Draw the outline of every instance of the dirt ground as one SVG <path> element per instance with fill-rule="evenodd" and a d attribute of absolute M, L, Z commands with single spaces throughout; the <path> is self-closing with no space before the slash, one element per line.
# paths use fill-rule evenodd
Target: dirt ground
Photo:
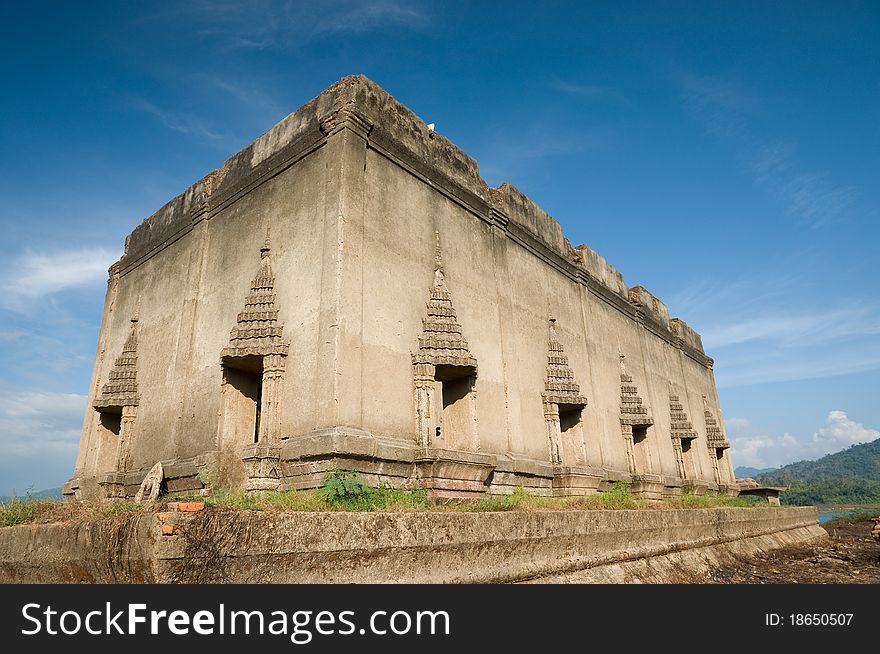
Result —
<path fill-rule="evenodd" d="M 739 560 L 735 564 L 719 568 L 711 572 L 708 579 L 702 578 L 699 583 L 736 584 L 779 584 L 802 583 L 824 584 L 855 583 L 875 584 L 880 583 L 880 543 L 870 537 L 871 523 L 867 521 L 854 522 L 836 522 L 823 525 L 830 537 L 826 542 L 789 547 Z"/>

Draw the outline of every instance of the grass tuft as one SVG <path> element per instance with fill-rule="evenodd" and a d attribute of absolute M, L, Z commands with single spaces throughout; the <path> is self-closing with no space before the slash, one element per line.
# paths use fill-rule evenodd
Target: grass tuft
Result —
<path fill-rule="evenodd" d="M 187 500 L 202 501 L 219 509 L 278 512 L 354 511 L 373 512 L 409 512 L 416 511 L 459 512 L 491 512 L 545 510 L 597 510 L 744 507 L 757 505 L 751 499 L 725 496 L 695 496 L 687 487 L 680 497 L 657 501 L 649 501 L 634 497 L 627 482 L 617 481 L 606 492 L 578 497 L 559 497 L 531 495 L 521 486 L 508 495 L 485 494 L 475 499 L 436 500 L 423 489 L 400 489 L 372 486 L 353 470 L 333 470 L 320 488 L 311 490 L 267 491 L 256 493 L 218 488 L 213 483 L 210 494 L 183 493 L 164 496 L 162 500 Z M 0 504 L 0 526 L 11 526 L 28 523 L 51 523 L 81 521 L 115 517 L 126 517 L 140 512 L 157 510 L 157 505 L 140 505 L 129 501 L 97 502 L 70 501 L 16 497 L 6 504 Z M 875 510 L 841 518 L 837 521 L 862 521 L 875 514 Z"/>
<path fill-rule="evenodd" d="M 29 498 L 13 497 L 8 503 L 0 504 L 0 526 L 15 526 L 30 521 L 37 511 L 40 501 Z"/>
<path fill-rule="evenodd" d="M 673 508 L 705 508 L 728 507 L 746 507 L 761 506 L 766 507 L 770 506 L 767 502 L 759 498 L 733 497 L 725 495 L 694 495 L 689 488 L 685 488 L 683 494 L 677 497 L 664 500 Z"/>

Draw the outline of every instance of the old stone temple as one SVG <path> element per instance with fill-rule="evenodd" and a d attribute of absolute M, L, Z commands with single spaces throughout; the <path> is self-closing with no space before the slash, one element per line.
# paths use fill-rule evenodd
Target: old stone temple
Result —
<path fill-rule="evenodd" d="M 439 497 L 511 492 L 521 485 L 528 493 L 565 496 L 601 492 L 620 479 L 631 483 L 634 494 L 655 499 L 683 492 L 737 494 L 710 358 L 703 351 L 700 336 L 641 285 L 628 287 L 620 273 L 587 245 L 572 247 L 557 222 L 513 186 L 487 187 L 475 161 L 367 78 L 353 75 L 337 82 L 146 219 L 127 237 L 124 256 L 111 267 L 76 468 L 64 494 L 80 497 L 132 497 L 151 468 L 161 461 L 163 489 L 182 492 L 212 485 L 253 490 L 314 488 L 335 468 L 357 470 L 370 483 L 422 488 Z"/>

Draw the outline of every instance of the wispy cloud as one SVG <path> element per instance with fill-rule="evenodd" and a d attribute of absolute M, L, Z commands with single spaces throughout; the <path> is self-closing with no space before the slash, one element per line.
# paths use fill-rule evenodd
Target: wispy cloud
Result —
<path fill-rule="evenodd" d="M 725 388 L 745 385 L 818 378 L 858 373 L 880 368 L 880 303 L 862 298 L 834 297 L 806 289 L 797 259 L 815 266 L 815 259 L 802 255 L 791 260 L 778 262 L 785 272 L 777 275 L 770 269 L 762 269 L 734 280 L 702 280 L 671 295 L 669 305 L 674 313 L 686 316 L 688 322 L 701 333 L 705 350 L 716 359 L 715 372 L 718 385 Z"/>
<path fill-rule="evenodd" d="M 395 0 L 374 0 L 363 2 L 339 2 L 318 20 L 314 27 L 314 33 L 365 32 L 384 27 L 406 27 L 413 28 L 425 26 L 429 19 L 424 10 L 416 6 L 411 2 L 403 2 Z"/>
<path fill-rule="evenodd" d="M 0 456 L 6 457 L 30 454 L 37 450 L 45 454 L 69 454 L 76 451 L 85 407 L 85 396 L 71 393 L 15 392 L 0 394 Z"/>
<path fill-rule="evenodd" d="M 853 207 L 861 195 L 857 187 L 835 184 L 828 173 L 805 172 L 799 169 L 796 157 L 797 146 L 791 142 L 772 141 L 757 147 L 750 154 L 750 167 L 757 183 L 787 204 L 787 214 L 804 221 L 813 227 L 819 227 L 839 220 Z"/>
<path fill-rule="evenodd" d="M 401 0 L 339 0 L 320 3 L 307 3 L 290 0 L 261 1 L 243 0 L 219 4 L 212 2 L 188 2 L 172 9 L 175 14 L 196 21 L 199 26 L 197 33 L 202 38 L 227 49 L 267 49 L 292 47 L 310 39 L 342 34 L 358 34 L 384 29 L 420 29 L 430 24 L 430 16 L 426 8 L 420 3 Z"/>
<path fill-rule="evenodd" d="M 238 79 L 229 76 L 223 77 L 205 74 L 194 75 L 194 80 L 205 85 L 208 90 L 219 91 L 226 103 L 230 99 L 242 107 L 244 111 L 242 115 L 247 117 L 256 124 L 264 126 L 273 124 L 277 122 L 290 111 L 290 106 L 286 107 L 272 94 L 268 92 L 253 79 L 246 80 Z"/>
<path fill-rule="evenodd" d="M 700 120 L 708 133 L 725 137 L 738 137 L 746 130 L 749 121 L 757 112 L 759 104 L 756 98 L 749 94 L 740 86 L 734 82 L 720 77 L 683 72 L 677 76 L 686 105 Z"/>
<path fill-rule="evenodd" d="M 773 139 L 762 139 L 752 125 L 761 118 L 762 103 L 756 95 L 747 91 L 735 81 L 716 76 L 681 73 L 676 76 L 685 104 L 701 123 L 705 131 L 723 141 L 735 150 L 752 173 L 756 184 L 784 203 L 788 215 L 814 228 L 830 224 L 843 219 L 862 194 L 856 186 L 836 182 L 828 171 L 807 170 L 796 157 L 797 145 L 793 140 Z"/>
<path fill-rule="evenodd" d="M 504 181 L 515 182 L 519 179 L 544 174 L 546 167 L 542 164 L 549 159 L 573 154 L 594 146 L 599 136 L 595 133 L 584 133 L 582 129 L 574 131 L 560 130 L 553 120 L 540 118 L 516 126 L 516 138 L 511 137 L 511 128 L 507 126 L 496 126 L 488 130 L 489 137 L 483 146 L 474 148 L 475 157 L 480 163 L 480 171 L 483 178 L 491 185 L 496 185 Z M 563 138 L 559 136 L 562 131 L 567 135 Z"/>
<path fill-rule="evenodd" d="M 802 283 L 802 273 L 795 269 L 795 264 L 780 258 L 778 267 L 771 270 L 765 268 L 754 273 L 744 274 L 736 278 L 715 279 L 709 276 L 692 281 L 669 296 L 667 305 L 673 314 L 687 316 L 691 319 L 707 318 L 703 326 L 710 326 L 714 317 L 720 314 L 726 317 L 726 323 L 730 320 L 729 316 L 753 316 L 756 312 L 763 311 L 769 306 L 780 306 L 782 300 L 790 295 L 793 288 Z"/>
<path fill-rule="evenodd" d="M 73 472 L 85 406 L 85 396 L 71 393 L 24 392 L 0 392 L 0 485 L 0 494 L 21 493 L 32 487 L 37 490 L 60 484 Z"/>
<path fill-rule="evenodd" d="M 26 251 L 5 265 L 0 274 L 0 306 L 16 311 L 24 309 L 34 300 L 72 288 L 96 284 L 106 280 L 107 268 L 120 256 L 117 251 L 101 247 L 88 247 L 74 250 L 47 252 Z"/>
<path fill-rule="evenodd" d="M 793 351 L 790 355 L 782 356 L 776 355 L 771 351 L 764 350 L 751 356 L 734 359 L 733 355 L 717 356 L 715 370 L 718 387 L 726 389 L 743 386 L 825 378 L 862 373 L 880 370 L 880 354 L 875 346 L 874 351 L 855 349 L 843 355 L 831 347 L 827 352 L 820 348 L 807 352 Z"/>
<path fill-rule="evenodd" d="M 565 94 L 586 99 L 601 100 L 610 100 L 618 104 L 631 105 L 630 101 L 617 89 L 609 86 L 578 83 L 559 79 L 549 82 L 550 87 Z"/>
<path fill-rule="evenodd" d="M 861 195 L 856 186 L 843 186 L 834 184 L 831 180 L 829 174 L 824 173 L 800 173 L 779 177 L 777 186 L 778 192 L 788 203 L 790 214 L 804 220 L 813 227 L 819 227 L 835 222 L 844 217 L 847 211 L 852 208 Z"/>
<path fill-rule="evenodd" d="M 880 437 L 880 430 L 868 428 L 852 419 L 842 410 L 833 410 L 828 413 L 824 424 L 813 432 L 810 437 L 798 438 L 787 431 L 780 435 L 769 435 L 754 427 L 749 420 L 742 418 L 732 418 L 726 422 L 734 460 L 740 465 L 759 468 L 780 466 L 799 460 L 811 460 L 840 451 L 853 444 L 870 442 Z"/>
<path fill-rule="evenodd" d="M 207 141 L 216 143 L 226 140 L 227 135 L 208 126 L 205 119 L 198 116 L 180 112 L 168 111 L 163 109 L 143 98 L 129 95 L 126 99 L 128 105 L 132 108 L 149 114 L 157 118 L 162 125 L 171 130 Z"/>
<path fill-rule="evenodd" d="M 711 348 L 718 348 L 755 341 L 774 341 L 780 345 L 806 346 L 819 344 L 849 336 L 867 336 L 880 334 L 880 308 L 869 306 L 853 306 L 807 313 L 793 314 L 789 313 L 760 315 L 732 324 L 723 324 L 709 329 L 702 334 L 704 345 Z"/>

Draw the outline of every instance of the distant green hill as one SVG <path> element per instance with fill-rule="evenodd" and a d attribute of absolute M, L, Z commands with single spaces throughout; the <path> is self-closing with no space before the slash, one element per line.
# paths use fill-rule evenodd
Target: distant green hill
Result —
<path fill-rule="evenodd" d="M 35 499 L 42 499 L 46 498 L 55 499 L 62 499 L 61 487 L 53 488 L 35 492 L 27 492 L 15 495 L 22 498 L 29 497 Z M 0 496 L 0 503 L 7 503 L 12 500 L 12 496 Z"/>
<path fill-rule="evenodd" d="M 814 461 L 801 461 L 784 466 L 774 471 L 760 474 L 756 478 L 760 484 L 791 487 L 781 495 L 783 503 L 796 505 L 825 504 L 871 503 L 880 502 L 880 439 L 867 443 L 854 445 L 843 451 L 823 457 Z"/>

